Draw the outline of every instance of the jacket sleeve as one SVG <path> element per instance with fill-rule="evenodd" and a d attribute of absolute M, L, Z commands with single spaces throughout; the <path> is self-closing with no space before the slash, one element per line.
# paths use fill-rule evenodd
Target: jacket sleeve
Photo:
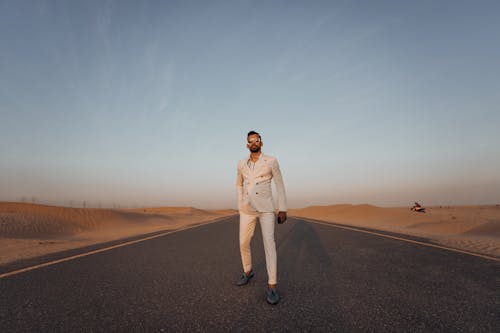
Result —
<path fill-rule="evenodd" d="M 243 195 L 243 177 L 240 166 L 240 163 L 238 163 L 237 170 L 237 176 L 236 183 L 237 189 L 238 209 L 239 211 L 242 207 Z"/>
<path fill-rule="evenodd" d="M 287 211 L 286 198 L 285 189 L 283 180 L 277 159 L 273 161 L 272 167 L 272 171 L 274 182 L 275 182 L 278 199 L 277 201 L 278 205 L 278 210 L 286 212 Z"/>

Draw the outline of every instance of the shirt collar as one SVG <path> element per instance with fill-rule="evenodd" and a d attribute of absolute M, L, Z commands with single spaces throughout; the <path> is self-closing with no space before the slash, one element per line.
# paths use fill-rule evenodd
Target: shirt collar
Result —
<path fill-rule="evenodd" d="M 261 150 L 261 155 L 260 153 L 259 158 L 253 163 L 256 163 L 263 159 L 264 155 L 264 154 Z M 249 155 L 247 159 L 247 164 L 248 166 L 251 162 L 252 164 L 252 161 L 250 155 Z"/>

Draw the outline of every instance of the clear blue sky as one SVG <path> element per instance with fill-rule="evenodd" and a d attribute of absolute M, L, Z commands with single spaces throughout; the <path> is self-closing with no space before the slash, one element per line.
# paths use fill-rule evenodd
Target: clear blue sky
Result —
<path fill-rule="evenodd" d="M 14 1 L 0 0 L 0 200 L 36 199 L 41 202 L 66 204 L 86 200 L 92 206 L 118 204 L 124 206 L 185 205 L 207 208 L 236 207 L 235 181 L 237 160 L 246 156 L 246 133 L 252 129 L 262 133 L 265 153 L 279 157 L 291 208 L 315 204 L 368 203 L 384 206 L 410 205 L 416 200 L 426 205 L 500 203 L 500 1 Z"/>

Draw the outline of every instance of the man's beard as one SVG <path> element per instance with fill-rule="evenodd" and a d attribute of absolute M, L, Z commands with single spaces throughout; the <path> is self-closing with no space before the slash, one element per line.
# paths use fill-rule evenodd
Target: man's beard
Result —
<path fill-rule="evenodd" d="M 260 152 L 261 148 L 262 147 L 254 147 L 252 148 L 253 147 L 249 148 L 252 153 L 255 153 Z"/>

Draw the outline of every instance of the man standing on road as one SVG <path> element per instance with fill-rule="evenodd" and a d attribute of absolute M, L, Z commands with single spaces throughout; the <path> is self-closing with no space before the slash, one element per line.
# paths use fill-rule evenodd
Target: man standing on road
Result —
<path fill-rule="evenodd" d="M 285 190 L 278 162 L 276 158 L 262 153 L 261 148 L 263 144 L 260 134 L 251 130 L 247 135 L 247 147 L 250 152 L 250 156 L 238 162 L 237 179 L 238 207 L 240 216 L 239 235 L 240 250 L 244 273 L 237 283 L 238 286 L 246 285 L 253 276 L 250 242 L 253 236 L 257 220 L 258 219 L 261 227 L 265 253 L 268 278 L 267 302 L 271 304 L 277 304 L 280 298 L 277 288 L 277 258 L 274 232 L 276 216 L 272 195 L 271 182 L 274 179 L 278 196 L 277 204 L 278 214 L 277 219 L 279 223 L 283 223 L 287 219 Z"/>

